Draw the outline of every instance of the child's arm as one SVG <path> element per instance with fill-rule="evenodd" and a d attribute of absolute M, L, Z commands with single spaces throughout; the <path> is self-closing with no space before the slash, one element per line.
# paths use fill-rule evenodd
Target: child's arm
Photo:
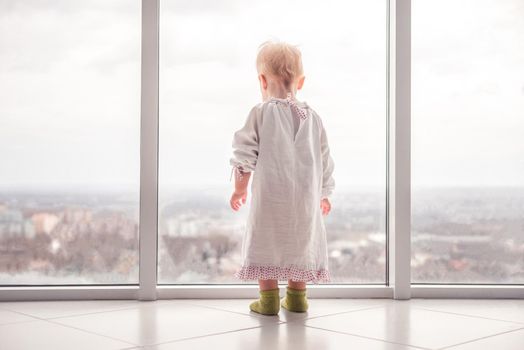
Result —
<path fill-rule="evenodd" d="M 251 172 L 247 172 L 239 170 L 237 170 L 238 175 L 236 176 L 235 177 L 235 192 L 240 193 L 244 193 L 247 189 L 249 181 L 251 174 Z"/>
<path fill-rule="evenodd" d="M 246 203 L 247 189 L 251 173 L 255 170 L 258 157 L 259 135 L 259 128 L 257 118 L 259 111 L 258 107 L 254 107 L 249 114 L 243 127 L 234 134 L 232 146 L 233 146 L 233 156 L 230 160 L 230 164 L 233 166 L 232 170 L 235 174 L 235 190 L 230 200 L 231 206 L 234 210 L 238 210 L 241 204 Z"/>
<path fill-rule="evenodd" d="M 252 172 L 245 172 L 237 171 L 239 176 L 235 176 L 235 190 L 231 197 L 230 202 L 232 209 L 237 210 L 239 209 L 241 205 L 246 203 L 247 195 L 247 189 L 251 173 Z"/>

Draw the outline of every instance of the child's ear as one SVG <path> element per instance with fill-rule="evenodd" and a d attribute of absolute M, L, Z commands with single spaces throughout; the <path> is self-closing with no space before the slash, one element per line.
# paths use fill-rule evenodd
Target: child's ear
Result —
<path fill-rule="evenodd" d="M 262 87 L 265 90 L 267 90 L 267 80 L 264 74 L 259 74 L 259 76 L 258 77 Z"/>
<path fill-rule="evenodd" d="M 297 90 L 300 90 L 303 86 L 305 80 L 305 76 L 303 76 L 299 78 L 297 84 Z"/>

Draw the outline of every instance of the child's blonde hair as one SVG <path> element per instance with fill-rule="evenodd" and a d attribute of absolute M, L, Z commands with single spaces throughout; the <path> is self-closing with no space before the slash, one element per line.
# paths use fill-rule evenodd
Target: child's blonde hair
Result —
<path fill-rule="evenodd" d="M 302 64 L 301 53 L 297 47 L 284 42 L 272 41 L 266 41 L 259 46 L 259 49 L 256 62 L 257 69 L 259 73 L 271 75 L 277 79 L 281 80 L 285 87 L 290 87 L 291 84 L 303 75 L 303 68 Z"/>

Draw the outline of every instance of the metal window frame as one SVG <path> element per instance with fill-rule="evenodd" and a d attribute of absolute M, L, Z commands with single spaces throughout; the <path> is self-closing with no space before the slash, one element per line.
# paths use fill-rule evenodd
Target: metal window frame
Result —
<path fill-rule="evenodd" d="M 524 298 L 524 286 L 518 285 L 412 285 L 410 276 L 411 238 L 411 35 L 411 0 L 385 0 L 387 4 L 387 136 L 387 153 L 386 218 L 387 245 L 386 280 L 384 285 L 308 285 L 308 298 L 388 298 L 397 299 L 422 298 Z M 258 286 L 253 284 L 201 285 L 157 285 L 158 230 L 159 98 L 159 0 L 142 0 L 141 79 L 140 194 L 139 285 L 120 285 L 6 286 L 0 287 L 0 301 L 43 300 L 132 299 L 146 301 L 176 298 L 253 298 L 258 296 Z"/>
<path fill-rule="evenodd" d="M 393 287 L 395 299 L 410 299 L 410 275 L 411 267 L 410 263 L 411 251 L 411 156 L 411 58 L 411 0 L 390 0 L 388 5 L 388 119 L 388 213 L 389 267 L 389 284 Z"/>
<path fill-rule="evenodd" d="M 158 237 L 158 178 L 159 156 L 159 14 L 159 0 L 142 0 L 142 37 L 141 44 L 142 50 L 141 73 L 141 127 L 140 196 L 139 235 L 139 300 L 157 300 L 157 285 Z"/>

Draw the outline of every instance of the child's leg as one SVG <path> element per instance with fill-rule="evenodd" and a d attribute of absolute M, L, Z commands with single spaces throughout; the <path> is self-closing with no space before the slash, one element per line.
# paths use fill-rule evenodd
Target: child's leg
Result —
<path fill-rule="evenodd" d="M 280 301 L 278 284 L 278 280 L 259 280 L 260 294 L 259 300 L 253 301 L 250 305 L 250 310 L 261 314 L 268 315 L 275 315 L 279 312 L 280 306 Z"/>
<path fill-rule="evenodd" d="M 304 282 L 288 280 L 288 285 L 289 287 L 294 289 L 301 290 L 306 289 L 306 282 Z"/>
<path fill-rule="evenodd" d="M 288 280 L 288 285 L 285 298 L 283 298 L 281 303 L 282 307 L 290 311 L 295 312 L 303 312 L 307 311 L 308 307 L 308 303 L 306 295 L 306 282 L 303 282 Z"/>
<path fill-rule="evenodd" d="M 278 288 L 278 281 L 276 280 L 259 280 L 259 284 L 260 290 L 264 290 L 262 291 Z"/>

